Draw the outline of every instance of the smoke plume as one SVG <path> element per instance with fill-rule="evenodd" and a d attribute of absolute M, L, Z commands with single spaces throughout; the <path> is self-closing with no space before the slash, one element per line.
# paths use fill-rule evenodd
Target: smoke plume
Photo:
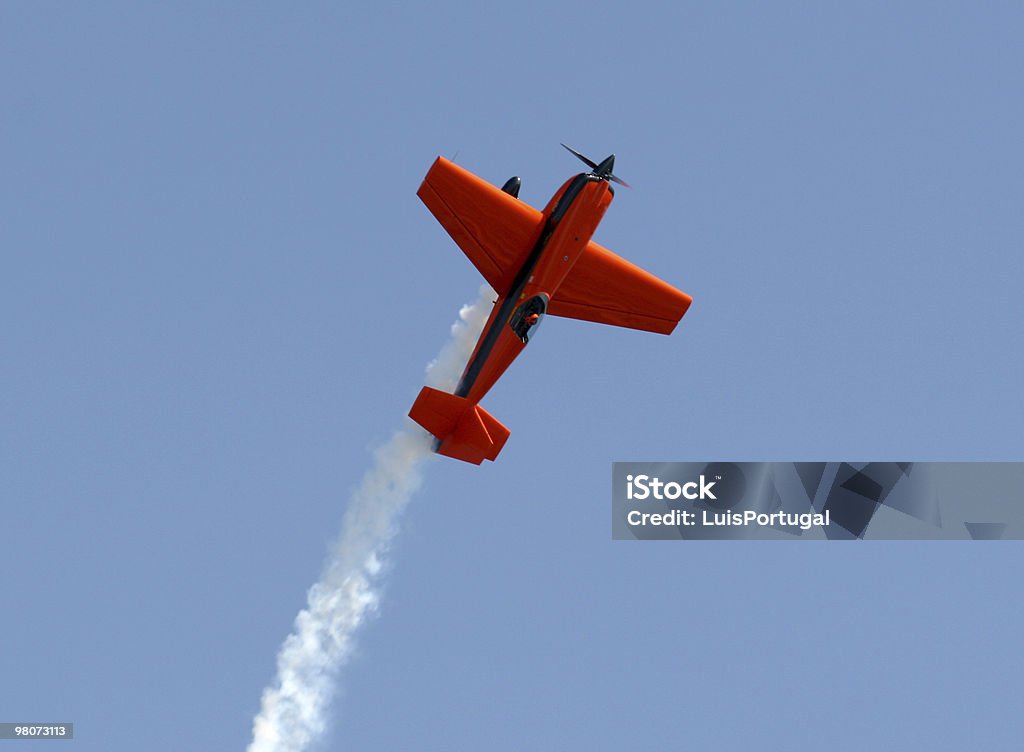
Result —
<path fill-rule="evenodd" d="M 431 453 L 432 437 L 409 422 L 375 453 L 373 462 L 349 501 L 338 540 L 320 579 L 308 590 L 307 605 L 296 617 L 293 630 L 278 652 L 276 680 L 262 694 L 261 708 L 253 723 L 253 738 L 247 752 L 296 752 L 307 749 L 327 728 L 327 713 L 333 694 L 337 672 L 352 652 L 354 634 L 365 619 L 375 610 L 380 597 L 382 558 L 395 531 L 396 520 L 420 484 L 422 463 Z M 451 392 L 491 310 L 494 292 L 485 284 L 477 301 L 462 307 L 458 319 L 452 326 L 450 339 L 427 369 L 427 384 Z"/>

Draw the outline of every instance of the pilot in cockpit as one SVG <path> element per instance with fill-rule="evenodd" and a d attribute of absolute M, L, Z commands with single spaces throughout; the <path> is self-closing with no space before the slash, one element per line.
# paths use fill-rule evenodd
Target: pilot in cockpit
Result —
<path fill-rule="evenodd" d="M 520 319 L 518 325 L 514 327 L 517 334 L 523 343 L 528 343 L 530 330 L 538 323 L 540 316 L 536 311 L 532 311 L 523 315 Z"/>

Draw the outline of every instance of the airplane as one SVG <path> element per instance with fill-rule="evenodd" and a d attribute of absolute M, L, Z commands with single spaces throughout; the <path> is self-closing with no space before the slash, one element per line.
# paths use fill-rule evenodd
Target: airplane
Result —
<path fill-rule="evenodd" d="M 615 194 L 611 182 L 630 187 L 613 173 L 615 155 L 596 163 L 562 143 L 591 169 L 568 179 L 540 212 L 518 198 L 521 179 L 514 175 L 500 189 L 441 156 L 435 160 L 416 194 L 498 294 L 494 307 L 453 394 L 424 386 L 408 415 L 435 437 L 434 452 L 478 465 L 485 460 L 495 461 L 511 432 L 478 404 L 533 338 L 542 319 L 548 315 L 670 334 L 691 304 L 693 298 L 597 244 L 591 238 Z"/>

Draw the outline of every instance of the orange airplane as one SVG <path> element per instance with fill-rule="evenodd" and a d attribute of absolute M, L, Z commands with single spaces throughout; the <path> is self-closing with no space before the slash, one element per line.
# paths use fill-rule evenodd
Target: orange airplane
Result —
<path fill-rule="evenodd" d="M 591 169 L 567 180 L 541 212 L 518 199 L 521 180 L 514 176 L 500 189 L 439 156 L 416 193 L 498 294 L 494 307 L 453 395 L 424 386 L 408 415 L 436 438 L 435 452 L 475 464 L 495 459 L 511 433 L 478 403 L 531 340 L 541 320 L 546 314 L 667 334 L 671 333 L 690 305 L 691 297 L 590 240 L 614 195 L 610 182 L 629 185 L 613 174 L 614 154 L 597 164 L 562 143 Z"/>

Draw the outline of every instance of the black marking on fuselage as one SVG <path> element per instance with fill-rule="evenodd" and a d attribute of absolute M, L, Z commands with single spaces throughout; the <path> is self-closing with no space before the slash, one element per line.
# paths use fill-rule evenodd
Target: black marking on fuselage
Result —
<path fill-rule="evenodd" d="M 517 274 L 501 305 L 498 314 L 485 334 L 478 351 L 467 367 L 455 392 L 456 396 L 465 397 L 473 387 L 503 328 L 507 322 L 519 300 L 521 294 L 559 223 L 586 183 L 602 179 L 593 174 L 581 173 L 570 182 L 546 221 L 543 229 L 534 247 Z"/>

